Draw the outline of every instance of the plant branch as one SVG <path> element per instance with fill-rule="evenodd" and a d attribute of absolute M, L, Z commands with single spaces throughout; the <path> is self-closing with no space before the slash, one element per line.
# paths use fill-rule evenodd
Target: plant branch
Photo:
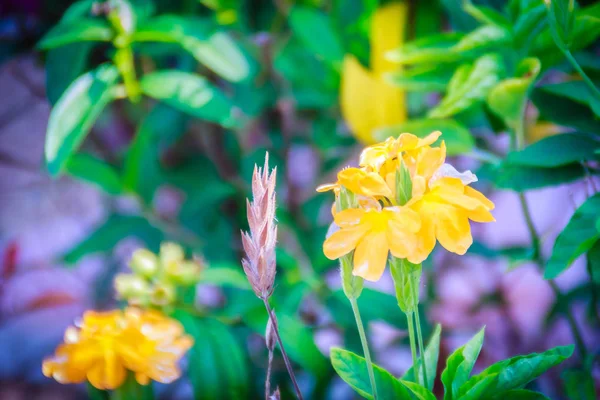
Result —
<path fill-rule="evenodd" d="M 367 365 L 368 372 L 371 385 L 372 389 L 373 398 L 376 400 L 378 397 L 376 383 L 374 375 L 373 366 L 369 349 L 368 343 L 365 332 L 363 324 L 360 315 L 356 298 L 350 296 L 349 298 L 356 321 L 357 326 Z"/>
<path fill-rule="evenodd" d="M 600 92 L 593 82 L 589 77 L 584 71 L 579 64 L 572 54 L 570 50 L 563 50 L 563 53 L 569 62 L 573 67 L 576 71 L 582 78 L 592 93 L 596 98 L 596 100 L 600 101 Z"/>
<path fill-rule="evenodd" d="M 273 330 L 280 348 L 288 373 L 291 379 L 298 398 L 299 400 L 303 400 L 303 398 L 299 387 L 290 361 L 286 352 L 282 341 L 279 332 L 278 324 L 277 323 L 267 299 L 263 299 L 264 304 L 268 313 L 268 315 L 272 322 Z"/>

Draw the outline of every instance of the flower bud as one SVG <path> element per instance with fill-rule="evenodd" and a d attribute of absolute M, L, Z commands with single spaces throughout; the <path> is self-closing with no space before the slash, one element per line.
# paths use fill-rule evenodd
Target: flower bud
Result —
<path fill-rule="evenodd" d="M 200 273 L 202 268 L 198 262 L 190 261 L 181 261 L 183 262 L 171 263 L 165 266 L 165 273 L 168 279 L 169 279 L 176 283 L 180 284 L 184 286 L 190 286 L 195 284 L 199 281 L 200 277 Z"/>
<path fill-rule="evenodd" d="M 340 186 L 340 190 L 339 193 L 336 197 L 336 210 L 337 212 L 345 210 L 350 208 L 354 208 L 358 207 L 358 201 L 355 194 L 350 191 L 343 186 Z"/>
<path fill-rule="evenodd" d="M 412 197 L 412 180 L 408 169 L 403 160 L 399 167 L 396 171 L 395 179 L 396 193 L 396 199 L 397 203 L 401 206 L 405 205 Z"/>
<path fill-rule="evenodd" d="M 137 274 L 146 277 L 151 277 L 155 275 L 159 267 L 158 263 L 158 259 L 156 255 L 150 251 L 146 249 L 137 249 L 133 254 L 129 263 L 130 268 Z"/>
<path fill-rule="evenodd" d="M 185 255 L 183 248 L 179 245 L 175 243 L 171 242 L 166 242 L 161 244 L 160 253 L 160 258 L 163 268 L 166 268 L 169 264 L 173 263 L 177 263 L 184 260 Z"/>
<path fill-rule="evenodd" d="M 271 352 L 275 350 L 274 349 L 276 344 L 276 340 L 275 329 L 277 326 L 277 320 L 274 309 L 273 312 L 274 322 L 273 319 L 269 318 L 267 324 L 265 334 L 265 340 L 267 349 Z"/>
<path fill-rule="evenodd" d="M 165 306 L 171 304 L 175 301 L 176 297 L 176 290 L 175 286 L 165 282 L 161 282 L 154 285 L 151 296 L 151 303 L 158 306 Z"/>
<path fill-rule="evenodd" d="M 148 282 L 142 278 L 138 276 L 131 274 L 118 274 L 115 278 L 114 283 L 114 287 L 119 297 L 126 299 L 137 297 L 144 296 L 148 294 L 150 290 L 150 286 Z"/>

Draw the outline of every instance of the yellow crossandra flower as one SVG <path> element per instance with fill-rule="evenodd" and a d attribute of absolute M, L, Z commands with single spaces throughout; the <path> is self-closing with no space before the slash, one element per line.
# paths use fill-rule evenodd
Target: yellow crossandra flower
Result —
<path fill-rule="evenodd" d="M 54 356 L 44 360 L 42 369 L 45 376 L 53 378 L 61 383 L 80 383 L 87 380 L 96 388 L 104 390 L 116 389 L 124 383 L 128 371 L 133 372 L 137 381 L 144 386 L 152 380 L 163 383 L 169 383 L 177 379 L 181 373 L 177 366 L 179 360 L 193 344 L 193 339 L 185 333 L 181 324 L 156 311 L 145 311 L 130 307 L 123 311 L 119 310 L 104 312 L 87 311 L 79 323 L 66 329 L 63 344 L 59 345 Z"/>
<path fill-rule="evenodd" d="M 400 258 L 409 258 L 416 248 L 417 240 L 415 233 L 420 229 L 420 223 L 417 213 L 405 207 L 389 207 L 382 209 L 349 209 L 341 211 L 335 214 L 335 222 L 341 229 L 334 233 L 324 242 L 324 253 L 330 259 L 335 260 L 355 250 L 353 274 L 370 281 L 375 281 L 379 280 L 384 271 L 389 252 Z"/>
<path fill-rule="evenodd" d="M 344 58 L 342 69 L 342 77 L 340 98 L 342 114 L 356 137 L 367 145 L 375 142 L 372 133 L 379 128 L 404 122 L 407 117 L 406 97 L 404 91 L 393 86 L 384 81 L 383 74 L 396 70 L 398 66 L 386 60 L 384 56 L 386 52 L 399 47 L 404 40 L 404 30 L 407 17 L 407 5 L 403 3 L 391 3 L 377 10 L 373 16 L 371 23 L 370 36 L 371 53 L 370 58 L 371 70 L 365 69 L 355 57 L 348 55 Z"/>
<path fill-rule="evenodd" d="M 470 171 L 461 173 L 445 162 L 446 152 L 444 141 L 438 148 L 430 146 L 440 138 L 441 132 L 434 132 L 422 139 L 408 133 L 401 134 L 398 139 L 390 138 L 382 143 L 368 147 L 362 152 L 360 160 L 361 168 L 350 168 L 340 171 L 337 182 L 320 188 L 335 191 L 337 197 L 341 186 L 358 196 L 358 208 L 334 212 L 334 220 L 339 229 L 324 242 L 324 254 L 331 259 L 336 259 L 354 250 L 354 274 L 369 280 L 378 280 L 384 270 L 389 251 L 396 258 L 404 258 L 415 264 L 422 263 L 429 255 L 438 241 L 446 250 L 463 255 L 473 242 L 469 220 L 482 223 L 495 221 L 491 213 L 495 205 L 481 193 L 467 185 L 478 180 Z M 396 198 L 396 184 L 403 181 L 396 178 L 403 164 L 410 175 L 411 192 L 407 203 L 400 207 L 399 203 L 407 200 L 404 194 L 402 200 Z"/>

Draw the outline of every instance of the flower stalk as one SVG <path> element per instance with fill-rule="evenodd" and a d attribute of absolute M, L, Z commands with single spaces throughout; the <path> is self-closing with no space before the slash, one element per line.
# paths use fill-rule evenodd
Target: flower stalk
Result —
<path fill-rule="evenodd" d="M 249 224 L 249 231 L 241 233 L 243 246 L 246 256 L 242 261 L 244 271 L 257 297 L 263 301 L 274 335 L 280 348 L 287 370 L 299 400 L 303 399 L 290 361 L 280 336 L 277 321 L 268 301 L 273 292 L 276 272 L 276 258 L 275 249 L 277 234 L 277 226 L 275 222 L 276 196 L 275 190 L 276 180 L 276 168 L 269 170 L 267 152 L 264 167 L 260 168 L 255 165 L 252 180 L 252 191 L 253 197 L 252 201 L 247 200 L 247 216 Z M 270 388 L 270 383 L 265 382 L 265 386 L 268 395 Z M 265 379 L 270 380 L 270 370 Z M 269 349 L 268 338 L 266 344 Z"/>

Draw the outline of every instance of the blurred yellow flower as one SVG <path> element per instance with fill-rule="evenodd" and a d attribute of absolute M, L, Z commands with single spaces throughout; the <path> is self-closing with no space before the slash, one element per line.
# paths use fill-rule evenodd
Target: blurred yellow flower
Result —
<path fill-rule="evenodd" d="M 338 181 L 334 184 L 324 185 L 320 190 L 335 190 L 337 197 L 342 186 L 357 196 L 359 208 L 353 208 L 334 213 L 334 220 L 339 229 L 324 242 L 324 254 L 331 259 L 336 259 L 354 250 L 354 274 L 369 280 L 378 280 L 384 270 L 389 251 L 394 257 L 406 259 L 414 264 L 419 264 L 429 256 L 437 241 L 449 251 L 463 255 L 472 243 L 469 219 L 476 222 L 494 222 L 491 212 L 495 205 L 481 193 L 467 185 L 478 180 L 470 171 L 460 173 L 450 165 L 445 163 L 446 149 L 443 140 L 438 148 L 430 146 L 440 138 L 441 132 L 434 132 L 422 139 L 407 133 L 366 148 L 360 156 L 360 168 L 348 168 L 338 172 Z"/>
<path fill-rule="evenodd" d="M 377 281 L 383 273 L 390 250 L 395 257 L 402 258 L 408 258 L 415 251 L 416 243 L 415 233 L 420 229 L 420 222 L 417 214 L 408 208 L 400 207 L 366 209 L 349 209 L 338 212 L 335 216 L 335 222 L 341 229 L 334 233 L 324 242 L 324 253 L 330 260 L 338 259 L 354 250 L 354 265 L 353 274 L 370 281 Z"/>
<path fill-rule="evenodd" d="M 61 383 L 80 383 L 87 380 L 96 388 L 104 390 L 112 390 L 122 385 L 129 370 L 133 372 L 137 381 L 144 386 L 152 380 L 163 383 L 173 382 L 181 375 L 177 365 L 179 360 L 193 344 L 192 338 L 186 334 L 181 324 L 175 320 L 171 319 L 156 311 L 145 311 L 130 307 L 123 311 L 119 310 L 104 312 L 87 311 L 80 322 L 65 331 L 64 344 L 59 345 L 54 356 L 44 360 L 42 369 L 45 376 L 53 378 Z"/>
<path fill-rule="evenodd" d="M 407 15 L 407 3 L 391 3 L 378 9 L 372 17 L 370 33 L 370 41 L 371 53 L 370 58 L 371 70 L 365 69 L 355 57 L 348 55 L 344 58 L 342 69 L 342 78 L 340 98 L 342 113 L 352 132 L 362 143 L 371 144 L 375 142 L 372 134 L 375 129 L 404 122 L 407 117 L 405 92 L 389 84 L 382 78 L 385 73 L 397 70 L 398 66 L 386 60 L 384 56 L 386 52 L 398 48 L 404 40 L 404 32 Z"/>

